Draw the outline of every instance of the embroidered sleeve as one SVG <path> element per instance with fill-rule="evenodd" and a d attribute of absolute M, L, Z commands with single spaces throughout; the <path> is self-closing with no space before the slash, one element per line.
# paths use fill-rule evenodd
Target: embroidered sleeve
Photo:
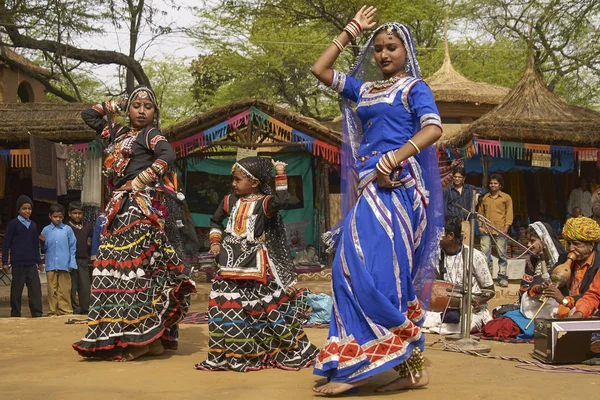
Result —
<path fill-rule="evenodd" d="M 357 102 L 360 96 L 361 86 L 364 84 L 361 80 L 351 77 L 342 72 L 333 69 L 333 73 L 332 82 L 330 88 L 339 93 L 343 96 L 355 102 Z"/>
<path fill-rule="evenodd" d="M 110 127 L 105 117 L 108 113 L 115 114 L 117 110 L 117 104 L 113 101 L 108 101 L 94 105 L 82 112 L 82 118 L 87 125 L 96 131 L 98 135 L 100 135 L 102 139 L 108 141 L 110 137 Z M 123 126 L 113 123 L 118 137 L 118 132 L 122 130 Z"/>
<path fill-rule="evenodd" d="M 434 125 L 442 128 L 442 123 L 432 92 L 425 82 L 420 80 L 405 91 L 409 109 L 419 121 L 421 129 L 430 125 Z"/>
<path fill-rule="evenodd" d="M 270 196 L 266 196 L 263 202 L 263 206 L 265 214 L 268 218 L 272 218 L 281 210 L 288 206 L 289 199 L 289 192 L 286 190 L 280 190 L 275 192 L 275 194 Z"/>
<path fill-rule="evenodd" d="M 228 209 L 229 203 L 229 194 L 221 202 L 219 206 L 213 215 L 210 219 L 210 224 L 211 230 L 209 236 L 209 240 L 211 244 L 216 242 L 218 237 L 219 243 L 222 235 L 223 226 L 222 224 L 224 220 L 228 215 L 229 211 Z"/>
<path fill-rule="evenodd" d="M 144 145 L 145 144 L 148 149 L 154 152 L 157 157 L 151 168 L 158 177 L 162 177 L 167 172 L 169 165 L 173 163 L 176 159 L 175 152 L 166 139 L 158 129 L 152 128 L 147 132 Z"/>

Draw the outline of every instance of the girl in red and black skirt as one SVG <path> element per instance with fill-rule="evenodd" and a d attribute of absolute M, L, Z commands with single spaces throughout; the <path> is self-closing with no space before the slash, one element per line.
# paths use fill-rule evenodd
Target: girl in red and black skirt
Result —
<path fill-rule="evenodd" d="M 189 295 L 195 291 L 195 286 L 189 278 L 190 268 L 183 260 L 183 242 L 190 243 L 197 241 L 193 234 L 187 234 L 192 227 L 185 221 L 182 201 L 177 199 L 172 187 L 166 184 L 165 175 L 176 157 L 173 150 L 158 128 L 159 112 L 154 92 L 146 87 L 136 87 L 125 103 L 109 101 L 83 111 L 82 116 L 85 122 L 96 131 L 107 145 L 106 152 L 105 171 L 114 190 L 105 211 L 107 220 L 94 266 L 91 294 L 92 298 L 88 316 L 88 331 L 84 338 L 72 346 L 83 356 L 124 361 L 132 360 L 141 356 L 162 354 L 164 349 L 177 349 L 178 323 L 186 313 L 189 305 Z M 130 127 L 115 123 L 114 116 L 119 109 L 126 111 Z"/>
<path fill-rule="evenodd" d="M 287 205 L 289 198 L 284 162 L 274 162 L 276 173 L 276 192 L 272 193 L 269 183 L 272 171 L 271 160 L 258 157 L 247 157 L 235 163 L 232 172 L 233 194 L 226 196 L 211 219 L 211 253 L 219 255 L 219 274 L 212 284 L 208 311 L 209 333 L 209 344 L 208 359 L 194 366 L 200 370 L 228 370 L 242 372 L 271 368 L 296 370 L 312 365 L 319 350 L 309 341 L 301 325 L 302 319 L 299 313 L 305 292 L 295 290 L 296 275 L 289 253 L 283 221 L 279 211 Z M 228 221 L 224 230 L 223 222 L 227 217 Z"/>

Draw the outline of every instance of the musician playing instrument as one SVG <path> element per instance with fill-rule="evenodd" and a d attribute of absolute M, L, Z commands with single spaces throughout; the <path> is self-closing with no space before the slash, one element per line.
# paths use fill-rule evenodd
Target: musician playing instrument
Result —
<path fill-rule="evenodd" d="M 455 291 L 460 290 L 463 284 L 463 272 L 464 252 L 470 251 L 470 247 L 463 244 L 461 228 L 462 220 L 457 216 L 446 216 L 445 223 L 445 232 L 440 241 L 441 252 L 437 269 L 437 279 L 455 284 Z M 486 302 L 494 296 L 494 282 L 488 267 L 487 260 L 484 254 L 478 250 L 474 248 L 473 261 L 473 268 L 472 291 L 474 298 L 472 305 L 471 332 L 478 332 L 482 326 L 492 318 L 487 308 Z M 428 311 L 426 316 L 425 327 L 433 327 L 442 322 L 446 323 L 443 327 L 445 332 L 451 333 L 460 331 L 460 313 L 456 310 L 448 310 L 446 314 L 444 320 L 440 321 L 439 313 Z"/>
<path fill-rule="evenodd" d="M 571 275 L 567 282 L 564 286 L 555 286 L 550 279 L 543 282 L 534 282 L 523 300 L 528 296 L 531 298 L 543 295 L 556 301 L 551 317 L 564 318 L 572 313 L 575 317 L 588 316 L 599 306 L 594 306 L 594 294 L 589 294 L 580 306 L 579 302 L 590 289 L 598 291 L 599 279 L 595 279 L 600 269 L 600 256 L 595 248 L 596 243 L 600 240 L 600 226 L 592 219 L 585 217 L 568 219 L 563 229 L 563 237 L 567 243 L 567 251 L 574 254 L 575 258 L 571 268 Z M 567 259 L 567 255 L 563 255 L 558 259 L 557 266 L 564 264 Z"/>
<path fill-rule="evenodd" d="M 569 243 L 569 248 L 573 250 L 577 256 L 576 263 L 582 263 L 587 264 L 597 271 L 600 269 L 600 251 L 596 246 L 600 239 L 600 227 L 596 222 L 596 227 L 589 221 L 595 222 L 594 220 L 586 218 L 579 218 L 576 226 L 577 230 L 573 229 L 572 238 L 580 240 L 574 240 Z M 600 273 L 596 272 L 592 281 L 589 285 L 588 289 L 576 303 L 574 310 L 571 314 L 571 318 L 585 318 L 599 314 L 600 304 Z M 589 253 L 586 258 L 586 253 Z"/>

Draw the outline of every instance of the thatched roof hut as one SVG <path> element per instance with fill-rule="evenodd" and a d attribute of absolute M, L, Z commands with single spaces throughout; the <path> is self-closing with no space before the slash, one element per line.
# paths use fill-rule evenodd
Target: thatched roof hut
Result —
<path fill-rule="evenodd" d="M 229 117 L 240 113 L 253 107 L 275 118 L 279 121 L 289 126 L 326 143 L 340 147 L 341 145 L 341 134 L 338 132 L 322 125 L 313 119 L 260 99 L 245 99 L 215 108 L 173 125 L 163 131 L 170 141 L 180 140 L 197 133 L 224 121 Z"/>
<path fill-rule="evenodd" d="M 445 46 L 445 55 L 443 64 L 441 68 L 431 76 L 425 80 L 433 92 L 436 103 L 472 103 L 475 105 L 496 105 L 500 103 L 505 96 L 509 93 L 510 89 L 505 87 L 493 85 L 481 82 L 474 82 L 468 79 L 454 69 L 452 65 L 449 53 L 448 44 L 446 39 Z"/>
<path fill-rule="evenodd" d="M 478 82 L 471 81 L 455 70 L 452 65 L 449 52 L 447 27 L 448 21 L 446 16 L 445 27 L 445 38 L 444 42 L 445 48 L 444 62 L 440 69 L 431 76 L 425 80 L 432 90 L 437 106 L 443 121 L 463 124 L 470 123 L 491 110 L 495 106 L 500 103 L 510 90 L 509 88 Z M 448 130 L 444 123 L 444 132 Z"/>
<path fill-rule="evenodd" d="M 83 103 L 0 103 L 0 144 L 29 142 L 29 133 L 44 139 L 56 142 L 83 142 L 95 140 L 95 132 L 84 123 L 80 112 L 91 105 Z"/>
<path fill-rule="evenodd" d="M 514 88 L 497 107 L 465 128 L 452 135 L 445 134 L 443 140 L 446 145 L 461 145 L 473 138 L 477 138 L 541 144 L 587 146 L 600 146 L 600 113 L 584 108 L 570 105 L 553 93 L 549 91 L 543 81 L 534 69 L 533 56 L 530 51 L 527 68 L 522 78 Z"/>

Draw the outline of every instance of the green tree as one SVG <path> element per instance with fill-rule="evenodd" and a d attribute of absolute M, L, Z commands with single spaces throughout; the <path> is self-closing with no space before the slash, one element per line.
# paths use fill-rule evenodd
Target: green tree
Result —
<path fill-rule="evenodd" d="M 144 67 L 150 79 L 153 83 L 153 89 L 156 93 L 158 105 L 161 115 L 161 123 L 163 128 L 191 117 L 199 112 L 198 106 L 194 100 L 192 89 L 192 84 L 193 80 L 187 60 L 181 59 L 159 60 L 151 59 L 144 62 Z"/>
<path fill-rule="evenodd" d="M 310 67 L 316 58 L 362 6 L 362 2 L 352 0 L 344 2 L 328 0 L 316 3 L 309 0 L 268 0 L 261 2 L 246 0 L 234 0 L 221 3 L 214 7 L 197 11 L 199 21 L 198 26 L 192 33 L 202 47 L 208 49 L 210 54 L 200 56 L 193 66 L 195 79 L 194 90 L 202 108 L 225 103 L 246 97 L 258 97 L 287 105 L 305 115 L 320 119 L 329 118 L 339 113 L 336 96 L 320 84 L 310 73 Z M 385 0 L 378 3 L 380 21 L 401 19 L 413 29 L 418 45 L 426 48 L 426 52 L 438 44 L 443 21 L 443 7 L 451 3 L 443 0 L 426 0 L 416 5 L 407 0 Z M 338 69 L 347 70 L 354 61 L 360 46 L 369 35 L 365 34 L 341 56 L 336 65 Z"/>
<path fill-rule="evenodd" d="M 70 86 L 69 90 L 65 90 L 65 86 L 46 76 L 41 75 L 27 65 L 11 61 L 12 66 L 20 68 L 43 84 L 48 92 L 67 101 L 82 101 L 83 97 L 79 91 L 76 78 L 73 73 L 83 64 L 102 65 L 112 64 L 125 68 L 127 72 L 126 85 L 129 90 L 133 87 L 135 81 L 150 86 L 150 82 L 140 62 L 138 53 L 156 37 L 170 32 L 170 27 L 157 25 L 154 18 L 161 13 L 151 0 L 93 0 L 86 2 L 71 0 L 33 0 L 29 1 L 15 0 L 0 0 L 0 46 L 17 47 L 31 50 L 34 56 L 42 54 L 53 74 L 57 73 L 63 76 Z M 124 26 L 128 28 L 129 50 L 127 54 L 115 51 L 83 48 L 79 44 L 79 39 L 90 34 L 104 33 L 106 24 L 111 24 L 117 28 Z M 139 34 L 146 28 L 155 36 L 146 43 L 139 43 Z"/>
<path fill-rule="evenodd" d="M 536 67 L 545 79 L 549 89 L 564 97 L 571 102 L 587 105 L 598 105 L 600 70 L 600 0 L 541 0 L 525 1 L 503 0 L 467 0 L 463 2 L 465 20 L 473 26 L 475 30 L 489 34 L 492 39 L 505 37 L 527 43 L 531 33 Z"/>

